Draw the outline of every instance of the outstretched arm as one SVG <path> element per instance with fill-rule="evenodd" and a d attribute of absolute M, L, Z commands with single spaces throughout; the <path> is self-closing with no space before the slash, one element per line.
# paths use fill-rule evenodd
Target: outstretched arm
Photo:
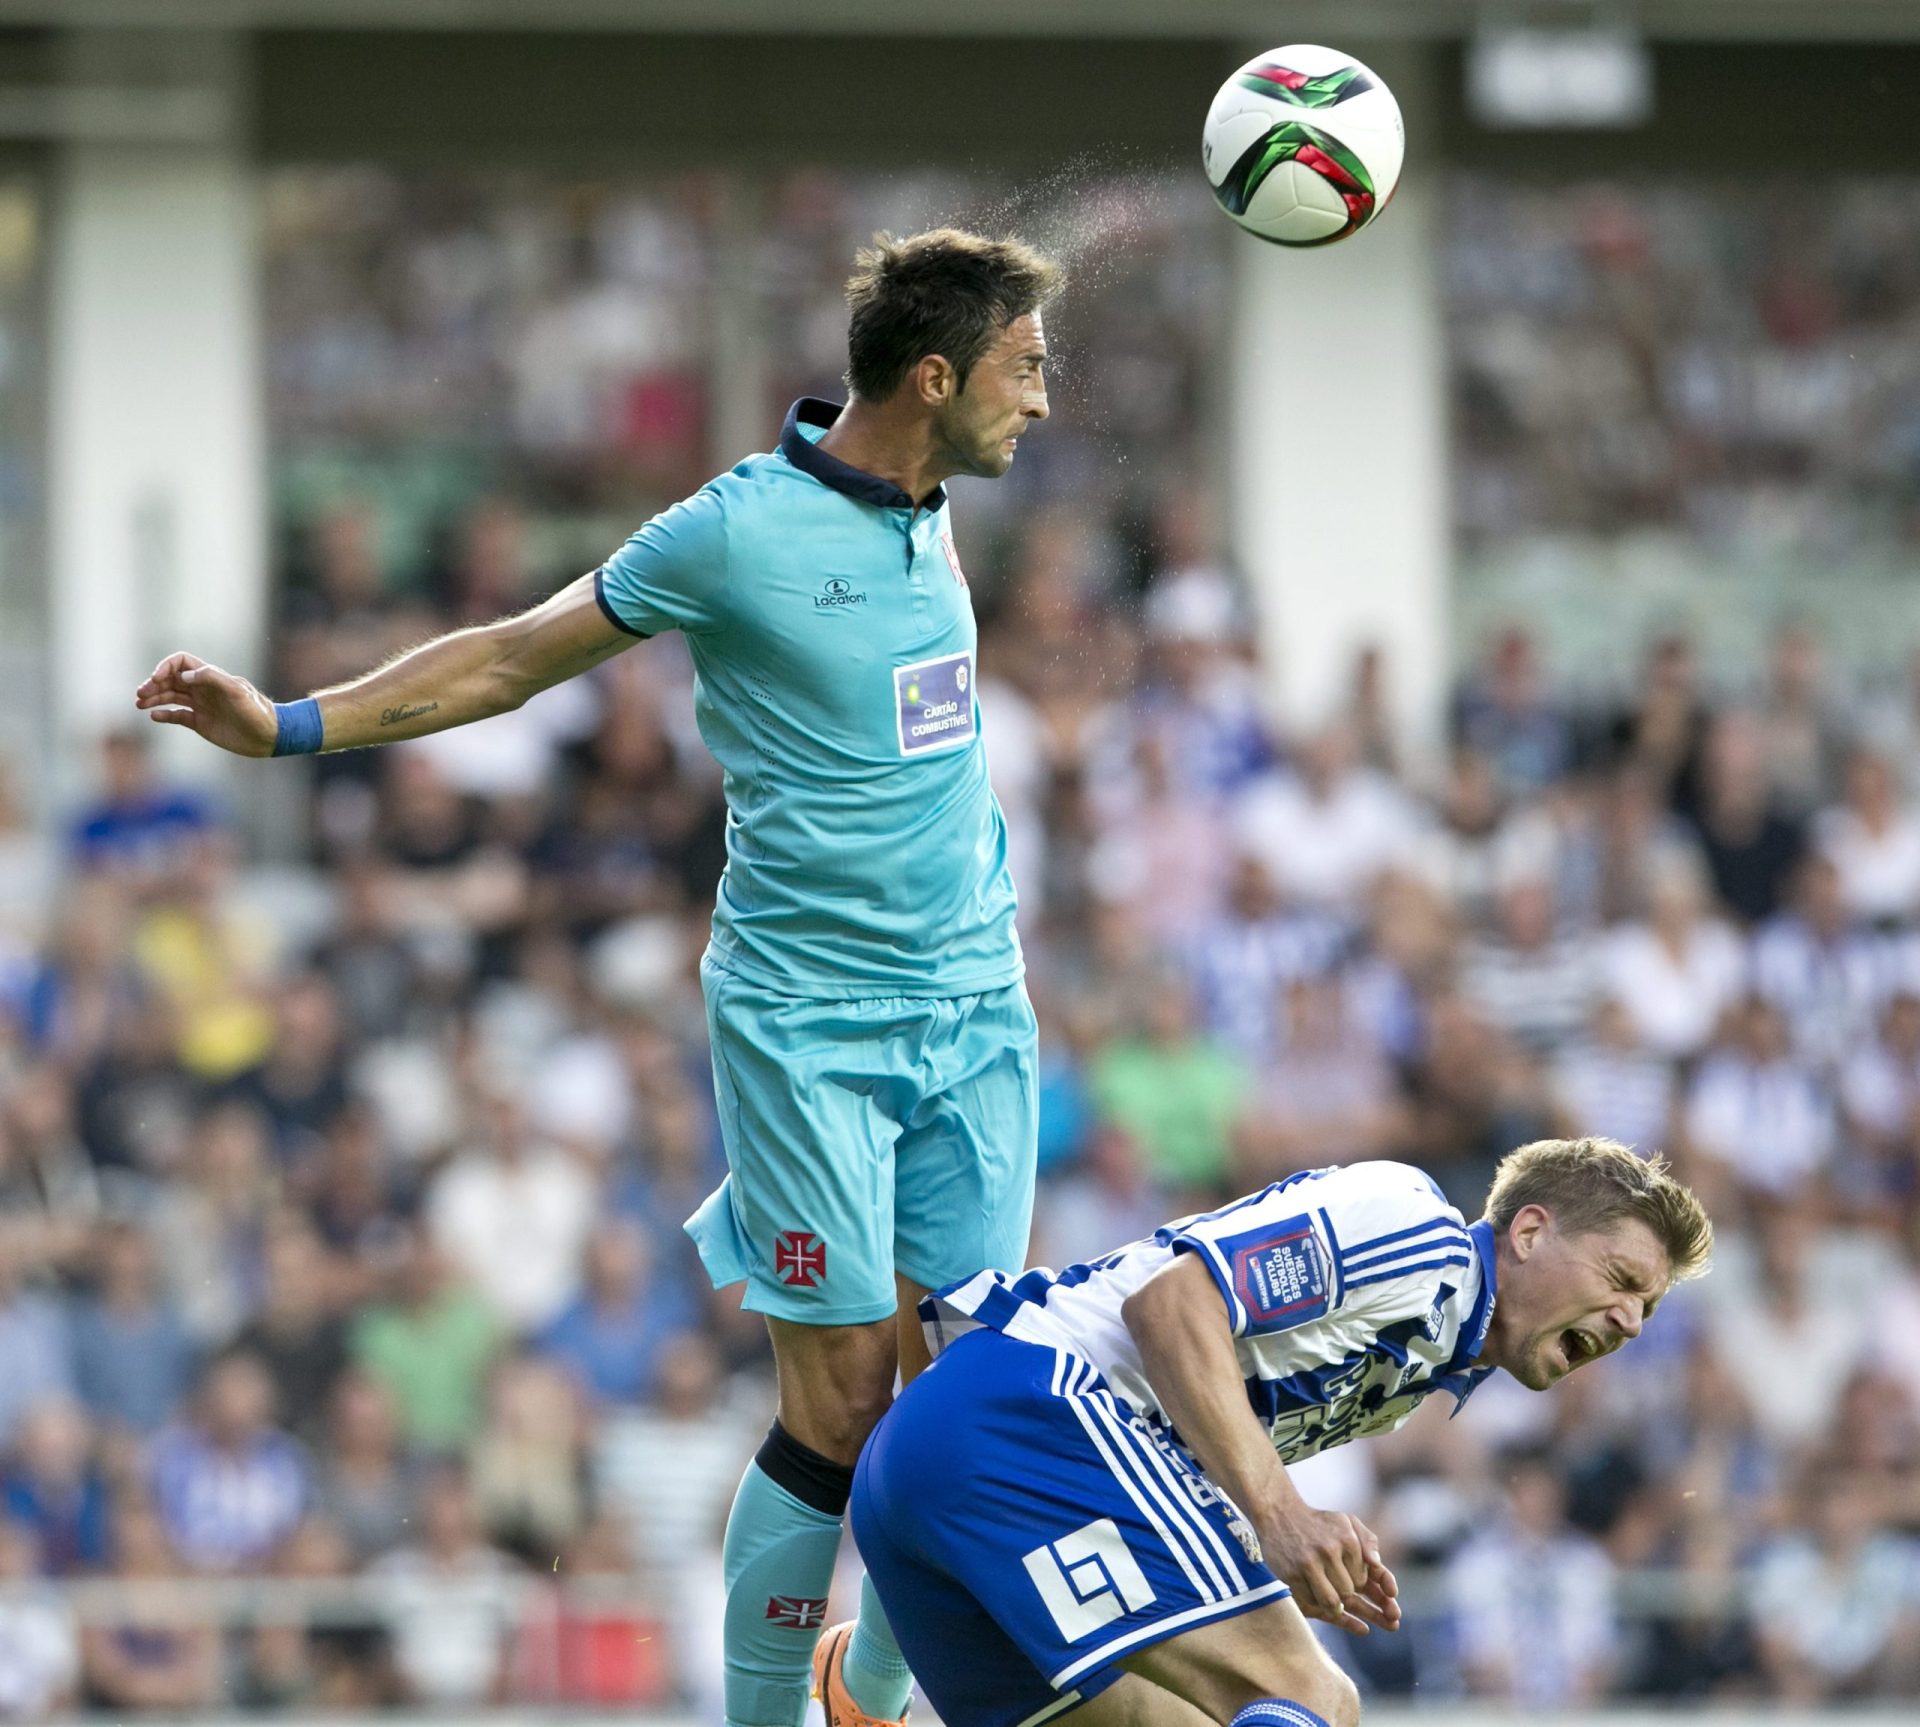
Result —
<path fill-rule="evenodd" d="M 455 631 L 414 648 L 360 678 L 316 694 L 323 750 L 343 750 L 417 737 L 517 708 L 537 692 L 597 666 L 638 639 L 611 623 L 596 599 L 594 576 L 587 574 L 538 606 L 492 623 Z M 187 727 L 223 749 L 253 758 L 274 755 L 281 720 L 274 703 L 247 680 L 182 652 L 165 658 L 136 692 L 136 706 L 160 723 Z"/>
<path fill-rule="evenodd" d="M 1122 1318 L 1139 1347 L 1146 1376 L 1174 1427 L 1212 1480 L 1254 1524 L 1267 1565 L 1289 1585 L 1304 1613 L 1363 1635 L 1371 1625 L 1394 1630 L 1400 1622 L 1396 1580 L 1380 1560 L 1377 1538 L 1355 1516 L 1310 1508 L 1300 1495 L 1247 1401 L 1228 1316 L 1205 1263 L 1186 1253 L 1127 1298 Z"/>

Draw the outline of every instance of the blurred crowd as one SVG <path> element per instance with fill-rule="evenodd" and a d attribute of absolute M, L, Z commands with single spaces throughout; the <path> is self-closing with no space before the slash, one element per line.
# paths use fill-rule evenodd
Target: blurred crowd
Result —
<path fill-rule="evenodd" d="M 1792 178 L 1790 172 L 1716 181 L 1676 172 L 1642 184 L 1538 182 L 1465 176 L 1451 188 L 1447 264 L 1455 375 L 1455 494 L 1469 544 L 1535 534 L 1617 537 L 1653 530 L 1681 534 L 1690 545 L 1729 554 L 1849 555 L 1911 548 L 1920 536 L 1920 491 L 1920 192 L 1909 177 Z"/>
<path fill-rule="evenodd" d="M 1652 643 L 1641 684 L 1609 711 L 1567 711 L 1519 630 L 1496 639 L 1458 694 L 1443 758 L 1406 757 L 1383 720 L 1390 668 L 1363 654 L 1342 712 L 1291 736 L 1267 717 L 1239 594 L 1187 538 L 1195 513 L 1170 507 L 1153 526 L 1162 572 L 1119 605 L 1087 573 L 1099 536 L 1054 512 L 984 590 L 983 712 L 1013 845 L 1045 1062 L 1037 1262 L 1065 1263 L 1297 1168 L 1382 1155 L 1420 1162 L 1471 1215 L 1503 1150 L 1544 1133 L 1602 1133 L 1672 1154 L 1721 1225 L 1714 1274 L 1672 1295 L 1642 1341 L 1543 1399 L 1494 1383 L 1467 1410 L 1301 1467 L 1308 1497 L 1362 1511 L 1422 1589 L 1409 1633 L 1345 1651 L 1377 1692 L 1506 1696 L 1542 1706 L 1605 1695 L 1830 1698 L 1912 1693 L 1920 1599 L 1920 707 L 1861 714 L 1824 677 L 1818 640 L 1789 623 L 1749 690 L 1704 689 L 1686 640 Z M 483 726 L 381 751 L 241 771 L 307 775 L 307 832 L 291 867 L 249 863 L 243 813 L 170 779 L 138 732 L 104 739 L 95 794 L 52 836 L 0 804 L 0 1360 L 0 1707 L 30 1715 L 73 1697 L 107 1710 L 527 1699 L 696 1704 L 710 1690 L 719 1526 L 770 1402 L 759 1321 L 708 1290 L 679 1227 L 721 1169 L 694 971 L 722 852 L 717 778 L 694 733 L 687 661 L 669 637 Z M 293 682 L 318 681 L 434 621 L 411 606 L 333 608 L 309 592 L 277 633 Z M 178 1579 L 252 1581 L 211 1624 Z"/>
<path fill-rule="evenodd" d="M 1131 181 L 1076 191 L 1080 269 L 1051 424 L 1005 482 L 954 486 L 956 527 L 982 623 L 982 726 L 1008 826 L 1044 1065 L 1035 1261 L 1061 1265 L 1298 1168 L 1379 1156 L 1421 1163 L 1472 1216 L 1501 1153 L 1544 1133 L 1601 1133 L 1671 1155 L 1720 1224 L 1714 1273 L 1668 1298 L 1643 1340 L 1540 1399 L 1507 1385 L 1296 1470 L 1309 1500 L 1364 1514 L 1409 1582 L 1409 1630 L 1339 1647 L 1371 1693 L 1558 1706 L 1603 1697 L 1823 1701 L 1920 1693 L 1920 692 L 1870 700 L 1831 672 L 1813 626 L 1787 619 L 1738 682 L 1712 682 L 1684 636 L 1648 642 L 1637 685 L 1569 698 L 1522 627 L 1494 634 L 1456 692 L 1441 748 L 1394 734 L 1391 664 L 1361 653 L 1339 710 L 1293 731 L 1275 724 L 1245 602 L 1218 555 L 1204 426 L 1217 221 Z M 721 1173 L 695 968 L 725 850 L 718 774 L 697 738 L 685 652 L 667 637 L 485 724 L 377 752 L 233 768 L 151 729 L 102 738 L 91 786 L 50 829 L 0 784 L 0 1716 L 523 1702 L 717 1708 L 718 1533 L 772 1405 L 761 1322 L 708 1289 L 680 1226 Z M 706 470 L 714 282 L 740 235 L 718 182 L 569 187 L 366 174 L 276 174 L 267 201 L 271 391 L 285 524 L 269 684 L 287 697 L 558 586 Z M 1914 268 L 1891 226 L 1769 265 L 1766 326 L 1719 316 L 1726 233 L 1634 235 L 1602 200 L 1463 203 L 1463 220 L 1571 226 L 1480 251 L 1526 267 L 1454 288 L 1461 310 L 1462 524 L 1673 519 L 1704 535 L 1798 497 L 1878 510 L 1915 437 L 1908 362 L 1891 347 L 1834 408 L 1819 356 L 1894 332 L 1876 297 Z M 768 431 L 790 393 L 833 391 L 843 327 L 832 289 L 854 242 L 884 219 L 880 181 L 773 176 L 747 258 L 771 307 Z M 1647 364 L 1648 320 L 1696 332 Z M 923 215 L 952 214 L 961 189 L 928 183 Z"/>

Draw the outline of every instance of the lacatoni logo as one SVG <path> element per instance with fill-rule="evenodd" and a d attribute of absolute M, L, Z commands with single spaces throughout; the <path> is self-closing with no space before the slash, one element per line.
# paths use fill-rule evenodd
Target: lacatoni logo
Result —
<path fill-rule="evenodd" d="M 821 594 L 815 597 L 814 603 L 818 609 L 865 604 L 868 597 L 865 592 L 853 590 L 850 583 L 844 579 L 835 577 L 825 581 Z"/>

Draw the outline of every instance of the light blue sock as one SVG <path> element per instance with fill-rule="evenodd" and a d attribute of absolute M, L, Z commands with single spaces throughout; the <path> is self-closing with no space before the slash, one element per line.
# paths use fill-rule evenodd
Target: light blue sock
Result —
<path fill-rule="evenodd" d="M 1257 1700 L 1244 1706 L 1233 1718 L 1230 1727 L 1329 1727 L 1324 1718 L 1302 1704 L 1288 1699 L 1273 1698 Z"/>
<path fill-rule="evenodd" d="M 748 1466 L 732 1506 L 724 1537 L 723 1560 L 727 1597 L 724 1621 L 724 1691 L 727 1727 L 803 1727 L 811 1686 L 811 1656 L 822 1626 L 842 1529 L 842 1518 L 807 1505 L 772 1480 L 757 1461 Z"/>
<path fill-rule="evenodd" d="M 892 1721 L 904 1716 L 912 1693 L 913 1677 L 897 1643 L 870 1577 L 863 1577 L 861 1601 L 857 1624 L 841 1666 L 849 1693 L 862 1711 L 878 1720 Z"/>

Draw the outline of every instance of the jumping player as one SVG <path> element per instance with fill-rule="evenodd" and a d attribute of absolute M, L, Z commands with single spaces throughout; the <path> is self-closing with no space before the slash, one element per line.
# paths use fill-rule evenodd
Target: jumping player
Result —
<path fill-rule="evenodd" d="M 1199 1715 L 1235 1727 L 1356 1727 L 1357 1693 L 1309 1632 L 1308 1616 L 1360 1633 L 1399 1626 L 1398 1588 L 1373 1535 L 1357 1517 L 1304 1504 L 1284 1466 L 1352 1438 L 1396 1428 L 1436 1391 L 1461 1402 L 1496 1368 L 1538 1391 L 1636 1337 L 1671 1284 L 1704 1271 L 1713 1233 L 1699 1202 L 1664 1169 L 1607 1140 L 1536 1141 L 1502 1161 L 1482 1219 L 1470 1227 L 1420 1169 L 1389 1161 L 1307 1172 L 1062 1273 L 982 1273 L 921 1304 L 937 1357 L 877 1427 L 857 1470 L 851 1513 L 856 1540 L 911 1666 L 947 1727 L 1029 1727 L 1074 1709 L 1087 1727 L 1189 1727 Z"/>
<path fill-rule="evenodd" d="M 689 639 L 701 732 L 725 772 L 728 856 L 702 972 L 729 1179 L 687 1224 L 716 1287 L 746 1281 L 745 1305 L 767 1315 L 779 1375 L 779 1414 L 737 1494 L 726 1535 L 725 1689 L 730 1727 L 798 1727 L 859 1447 L 891 1398 L 896 1366 L 909 1379 L 926 1361 L 913 1308 L 924 1292 L 984 1266 L 1016 1271 L 1025 1261 L 1036 1151 L 1035 1028 L 1023 983 L 1003 818 L 988 782 L 977 699 L 976 630 L 942 482 L 1007 472 L 1021 435 L 1048 415 L 1042 309 L 1060 286 L 1056 266 L 1024 245 L 943 229 L 863 250 L 849 285 L 849 402 L 796 402 L 774 453 L 752 456 L 646 524 L 602 567 L 526 613 L 438 638 L 351 682 L 278 707 L 245 680 L 182 652 L 166 658 L 137 692 L 137 706 L 243 756 L 351 749 L 423 735 L 509 710 L 646 637 L 678 628 Z M 902 1716 L 912 1681 L 869 1590 L 856 1633 L 834 1637 L 816 1675 L 834 1727 Z"/>

